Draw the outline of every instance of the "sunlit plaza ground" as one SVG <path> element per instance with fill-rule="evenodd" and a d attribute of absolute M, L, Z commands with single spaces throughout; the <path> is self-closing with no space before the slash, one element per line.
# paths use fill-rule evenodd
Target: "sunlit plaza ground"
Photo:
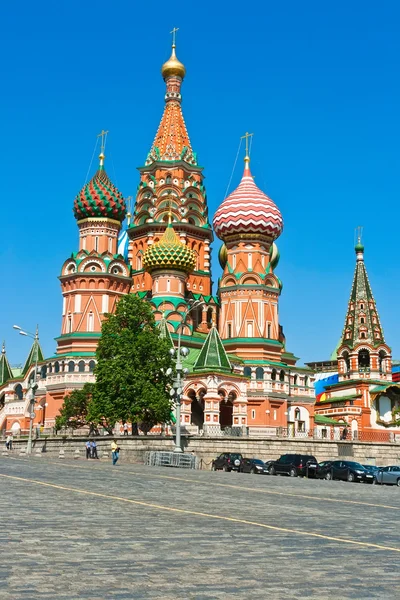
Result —
<path fill-rule="evenodd" d="M 62 461 L 57 459 L 5 457 L 0 459 L 0 483 L 2 494 L 0 541 L 2 550 L 0 598 L 7 600 L 104 599 L 152 598 L 173 599 L 271 598 L 275 599 L 394 598 L 400 595 L 398 568 L 400 541 L 397 523 L 400 512 L 400 489 L 389 487 L 231 473 L 161 469 L 121 463 L 117 466 L 97 461 Z"/>

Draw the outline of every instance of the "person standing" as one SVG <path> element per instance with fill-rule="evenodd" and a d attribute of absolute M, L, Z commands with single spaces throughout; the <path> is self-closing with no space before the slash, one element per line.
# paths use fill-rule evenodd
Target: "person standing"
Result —
<path fill-rule="evenodd" d="M 123 432 L 124 436 L 128 436 L 128 424 L 125 422 L 123 425 Z"/>
<path fill-rule="evenodd" d="M 91 458 L 96 459 L 98 459 L 97 446 L 96 441 L 94 440 L 92 441 L 91 442 Z"/>
<path fill-rule="evenodd" d="M 89 440 L 85 443 L 86 449 L 86 459 L 89 459 L 91 454 L 91 444 Z"/>
<path fill-rule="evenodd" d="M 117 444 L 115 439 L 114 439 L 111 444 L 112 456 L 112 464 L 115 466 L 119 458 L 119 448 Z"/>
<path fill-rule="evenodd" d="M 9 434 L 6 438 L 5 445 L 7 450 L 10 450 L 10 436 Z"/>
<path fill-rule="evenodd" d="M 9 442 L 8 449 L 11 450 L 12 450 L 13 440 L 13 436 L 11 433 L 9 436 Z"/>

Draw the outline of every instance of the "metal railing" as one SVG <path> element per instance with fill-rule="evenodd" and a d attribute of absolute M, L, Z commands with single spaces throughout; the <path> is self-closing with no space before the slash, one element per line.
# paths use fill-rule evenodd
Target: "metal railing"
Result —
<path fill-rule="evenodd" d="M 150 451 L 145 453 L 145 464 L 149 466 L 167 467 L 171 467 L 191 469 L 199 469 L 199 459 L 194 454 L 159 451 Z"/>

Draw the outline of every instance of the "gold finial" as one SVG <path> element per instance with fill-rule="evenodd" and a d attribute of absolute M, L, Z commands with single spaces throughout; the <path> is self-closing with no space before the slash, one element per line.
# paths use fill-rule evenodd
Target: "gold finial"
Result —
<path fill-rule="evenodd" d="M 108 132 L 103 129 L 100 134 L 97 135 L 98 138 L 101 137 L 101 151 L 99 156 L 100 162 L 100 167 L 103 167 L 104 164 L 105 154 L 104 155 Z"/>
<path fill-rule="evenodd" d="M 172 76 L 179 76 L 182 80 L 185 76 L 186 71 L 184 65 L 177 59 L 175 51 L 176 45 L 176 32 L 180 29 L 175 27 L 170 33 L 172 34 L 172 51 L 171 56 L 168 61 L 164 63 L 161 70 L 163 78 L 166 79 Z"/>
<path fill-rule="evenodd" d="M 249 138 L 253 138 L 251 137 L 255 134 L 246 132 L 244 136 L 241 136 L 241 139 L 245 139 L 246 149 L 246 154 L 244 159 L 245 163 L 249 163 L 250 162 L 249 147 Z"/>

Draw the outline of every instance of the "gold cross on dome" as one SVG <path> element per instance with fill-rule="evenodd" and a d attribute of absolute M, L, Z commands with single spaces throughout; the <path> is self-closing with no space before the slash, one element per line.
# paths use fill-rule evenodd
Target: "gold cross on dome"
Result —
<path fill-rule="evenodd" d="M 247 133 L 243 136 L 241 136 L 241 139 L 245 139 L 246 141 L 246 156 L 249 156 L 249 138 L 250 138 L 255 134 L 246 132 Z"/>
<path fill-rule="evenodd" d="M 102 138 L 101 143 L 101 152 L 104 153 L 105 147 L 108 131 L 106 131 L 103 129 L 100 134 L 97 135 L 98 139 L 100 137 Z"/>
<path fill-rule="evenodd" d="M 172 31 L 170 32 L 172 35 L 173 36 L 172 41 L 172 46 L 175 47 L 176 43 L 176 32 L 180 29 L 175 27 L 174 27 Z"/>

